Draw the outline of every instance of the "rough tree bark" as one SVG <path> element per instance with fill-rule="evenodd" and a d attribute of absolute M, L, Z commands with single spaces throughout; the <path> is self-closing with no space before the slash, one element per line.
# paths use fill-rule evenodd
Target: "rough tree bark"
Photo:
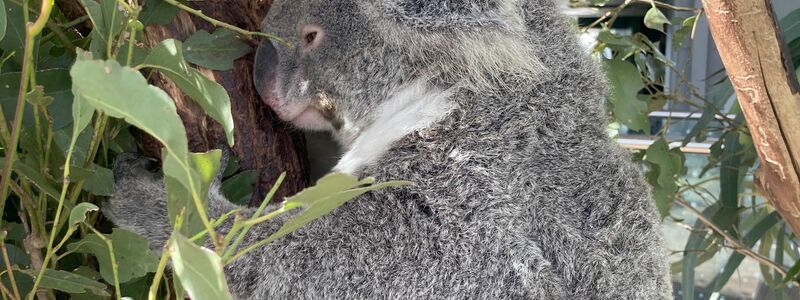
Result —
<path fill-rule="evenodd" d="M 303 136 L 288 125 L 279 121 L 276 115 L 260 100 L 252 83 L 252 71 L 254 54 L 252 53 L 236 61 L 232 70 L 222 72 L 201 69 L 205 75 L 221 84 L 229 92 L 234 118 L 236 144 L 233 149 L 240 159 L 240 164 L 243 169 L 257 170 L 260 175 L 255 191 L 250 204 L 258 204 L 281 173 L 286 171 L 287 177 L 276 195 L 275 200 L 295 194 L 307 185 L 308 179 L 306 168 L 305 142 Z M 161 76 L 156 75 L 151 77 L 151 83 L 163 88 L 175 100 L 178 111 L 184 122 L 189 140 L 190 151 L 203 152 L 225 144 L 225 135 L 220 125 L 205 115 L 200 107 L 193 102 L 173 84 Z M 270 7 L 272 0 L 207 0 L 205 1 L 189 1 L 188 5 L 218 20 L 252 31 L 258 31 L 260 23 Z M 153 25 L 145 27 L 144 41 L 151 46 L 167 38 L 184 40 L 197 30 L 213 32 L 214 27 L 206 21 L 181 11 L 171 23 L 165 26 Z M 76 0 L 57 0 L 59 7 L 71 20 L 85 14 L 84 10 Z M 145 135 L 138 140 L 146 155 L 159 158 L 161 146 L 155 139 Z M 252 47 L 257 46 L 253 40 Z"/>
<path fill-rule="evenodd" d="M 275 114 L 259 98 L 252 82 L 254 54 L 252 53 L 234 62 L 234 69 L 225 72 L 203 70 L 206 75 L 224 86 L 230 96 L 234 118 L 236 144 L 234 150 L 241 160 L 241 167 L 259 171 L 260 177 L 250 204 L 259 203 L 282 172 L 287 172 L 287 177 L 274 199 L 278 200 L 296 193 L 306 186 L 308 180 L 305 168 L 305 148 L 303 136 L 288 125 L 279 121 Z M 203 113 L 202 109 L 170 82 L 161 76 L 153 76 L 153 83 L 165 89 L 175 101 L 186 128 L 189 139 L 190 150 L 197 152 L 206 151 L 224 143 L 225 136 L 220 125 Z M 252 31 L 258 31 L 260 22 L 268 11 L 271 1 L 233 0 L 208 0 L 204 1 L 189 1 L 189 5 L 218 20 Z M 172 38 L 184 40 L 197 30 L 213 32 L 214 27 L 206 21 L 181 11 L 173 22 L 165 26 L 148 26 L 145 30 L 145 40 L 152 46 L 165 39 Z M 146 152 L 157 157 L 161 146 L 152 139 L 145 139 L 143 144 Z"/>
<path fill-rule="evenodd" d="M 800 93 L 800 87 L 774 14 L 770 0 L 702 0 L 709 20 L 711 31 L 731 81 L 735 89 L 761 161 L 761 166 L 756 175 L 758 187 L 778 211 L 796 234 L 800 234 Z"/>

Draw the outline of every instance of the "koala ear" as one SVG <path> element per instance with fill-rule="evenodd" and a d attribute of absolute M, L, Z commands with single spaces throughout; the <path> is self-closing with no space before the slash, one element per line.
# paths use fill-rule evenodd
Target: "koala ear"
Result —
<path fill-rule="evenodd" d="M 492 28 L 499 29 L 513 27 L 522 19 L 518 17 L 519 12 L 515 7 L 518 0 L 385 0 L 383 4 L 387 15 L 392 17 L 398 22 L 411 27 L 428 30 L 445 29 L 456 29 L 460 30 L 473 29 L 487 29 Z"/>

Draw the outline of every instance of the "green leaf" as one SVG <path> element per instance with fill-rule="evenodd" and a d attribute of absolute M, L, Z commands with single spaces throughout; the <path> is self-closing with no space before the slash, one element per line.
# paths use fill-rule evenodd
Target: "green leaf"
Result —
<path fill-rule="evenodd" d="M 734 91 L 731 83 L 726 76 L 722 81 L 712 86 L 709 92 L 710 96 L 710 103 L 705 105 L 704 110 L 701 116 L 688 134 L 684 137 L 683 142 L 684 147 L 694 139 L 699 142 L 705 141 L 706 137 L 703 133 L 708 127 L 709 123 L 720 113 L 720 109 L 733 95 Z"/>
<path fill-rule="evenodd" d="M 40 173 L 34 168 L 22 161 L 18 160 L 13 165 L 13 169 L 15 173 L 22 176 L 26 178 L 43 192 L 49 196 L 53 199 L 59 199 L 60 195 L 60 191 L 54 187 L 54 186 L 44 175 Z M 0 160 L 0 168 L 5 167 L 5 160 Z"/>
<path fill-rule="evenodd" d="M 196 32 L 186 40 L 183 46 L 186 58 L 191 63 L 210 69 L 223 71 L 228 70 L 233 68 L 233 61 L 245 55 L 251 51 L 251 47 L 241 40 L 234 32 L 219 27 L 212 35 L 206 31 L 202 30 Z"/>
<path fill-rule="evenodd" d="M 6 33 L 7 27 L 7 19 L 5 6 L 4 1 L 0 1 L 0 39 L 1 41 L 4 37 Z"/>
<path fill-rule="evenodd" d="M 644 24 L 649 28 L 663 32 L 665 32 L 665 27 L 671 23 L 663 13 L 656 6 L 652 6 L 645 15 L 644 20 Z"/>
<path fill-rule="evenodd" d="M 15 241 L 23 241 L 27 236 L 26 230 L 21 223 L 9 222 L 5 221 L 1 224 L 3 225 L 2 229 L 6 231 L 7 235 L 6 236 L 6 240 Z"/>
<path fill-rule="evenodd" d="M 241 205 L 247 205 L 250 201 L 254 186 L 258 180 L 259 173 L 254 170 L 248 170 L 235 175 L 222 183 L 221 191 L 227 199 L 233 203 Z"/>
<path fill-rule="evenodd" d="M 719 199 L 721 204 L 725 207 L 734 208 L 738 208 L 739 204 L 739 192 L 741 189 L 740 182 L 741 168 L 742 146 L 739 142 L 739 133 L 735 131 L 725 133 L 723 153 L 720 159 L 720 192 Z"/>
<path fill-rule="evenodd" d="M 698 16 L 697 15 L 686 18 L 682 22 L 682 26 L 680 29 L 676 30 L 673 36 L 673 49 L 677 49 L 681 48 L 684 44 L 687 37 L 691 34 L 697 20 Z"/>
<path fill-rule="evenodd" d="M 678 148 L 670 149 L 666 140 L 662 137 L 647 148 L 645 160 L 651 163 L 651 169 L 648 173 L 647 177 L 649 182 L 653 185 L 653 195 L 660 213 L 662 217 L 669 215 L 669 211 L 675 199 L 675 196 L 678 190 L 678 186 L 676 182 L 683 168 L 683 155 Z"/>
<path fill-rule="evenodd" d="M 44 86 L 38 85 L 33 87 L 31 91 L 28 92 L 25 96 L 25 100 L 30 104 L 36 106 L 40 106 L 45 107 L 50 105 L 53 101 L 53 97 L 46 96 L 44 90 Z"/>
<path fill-rule="evenodd" d="M 625 125 L 634 130 L 647 130 L 649 127 L 647 103 L 640 100 L 637 96 L 640 90 L 644 88 L 639 71 L 631 64 L 625 61 L 612 59 L 605 62 L 608 78 L 611 84 L 612 94 L 611 92 L 610 102 L 614 116 Z"/>
<path fill-rule="evenodd" d="M 175 178 L 188 188 L 197 175 L 188 168 L 188 150 L 185 129 L 172 100 L 164 91 L 152 85 L 148 85 L 144 77 L 134 69 L 120 66 L 116 61 L 93 61 L 77 61 L 70 72 L 73 78 L 73 91 L 97 109 L 101 110 L 111 117 L 121 118 L 159 140 L 165 148 L 164 154 L 175 157 L 175 161 L 171 163 L 165 162 L 164 167 L 165 175 Z M 137 95 L 134 100 L 130 95 Z"/>
<path fill-rule="evenodd" d="M 780 221 L 780 217 L 777 212 L 773 212 L 763 218 L 743 237 L 742 241 L 746 247 L 753 247 L 769 229 L 773 227 Z M 733 252 L 721 272 L 714 281 L 714 292 L 718 292 L 722 289 L 732 276 L 744 259 L 744 255 L 737 252 Z"/>
<path fill-rule="evenodd" d="M 84 184 L 83 189 L 95 195 L 100 196 L 112 196 L 114 183 L 113 179 L 113 171 L 107 168 L 101 167 L 97 165 L 92 165 L 91 171 L 86 179 Z"/>
<path fill-rule="evenodd" d="M 73 100 L 72 108 L 73 128 L 73 135 L 72 139 L 77 139 L 82 131 L 91 123 L 94 112 L 94 108 L 84 99 L 80 95 L 80 94 L 73 91 L 73 95 L 77 95 Z"/>
<path fill-rule="evenodd" d="M 198 300 L 216 300 L 233 299 L 229 291 L 223 269 L 221 258 L 211 250 L 199 247 L 183 236 L 179 234 L 175 234 L 169 241 L 169 249 L 174 270 L 191 299 Z"/>
<path fill-rule="evenodd" d="M 790 43 L 800 38 L 800 9 L 796 9 L 791 12 L 782 18 L 779 22 L 781 28 L 783 32 L 783 36 L 786 42 L 786 43 Z"/>
<path fill-rule="evenodd" d="M 34 278 L 21 270 L 13 270 L 13 272 L 17 286 L 21 295 L 28 295 L 33 288 Z M 11 287 L 12 285 L 8 273 L 3 271 L 0 276 L 0 282 L 7 287 Z"/>
<path fill-rule="evenodd" d="M 15 266 L 19 268 L 26 268 L 30 265 L 30 261 L 25 251 L 26 250 L 21 249 L 15 245 L 6 243 L 5 245 L 8 256 L 12 266 Z M 7 270 L 4 260 L 0 259 L 0 272 Z"/>
<path fill-rule="evenodd" d="M 83 276 L 69 272 L 60 270 L 46 269 L 44 273 L 39 287 L 43 289 L 53 289 L 69 293 L 81 293 L 90 292 L 99 296 L 111 296 L 105 289 L 106 285 Z M 32 270 L 27 270 L 27 274 L 34 277 L 39 274 Z"/>
<path fill-rule="evenodd" d="M 20 65 L 23 59 L 23 49 L 25 42 L 25 25 L 23 17 L 22 7 L 8 0 L 0 0 L 3 4 L 4 8 L 6 25 L 5 35 L 0 41 L 0 49 L 4 50 L 6 55 L 14 51 L 13 61 Z"/>
<path fill-rule="evenodd" d="M 343 173 L 331 173 L 318 180 L 315 186 L 305 189 L 296 195 L 286 199 L 283 203 L 283 207 L 286 211 L 303 206 L 304 210 L 294 218 L 286 222 L 283 226 L 264 241 L 268 243 L 286 235 L 320 217 L 325 215 L 350 200 L 367 192 L 388 187 L 398 187 L 411 184 L 411 182 L 403 181 L 398 181 L 374 184 L 374 178 L 366 178 L 359 181 L 357 177 Z"/>
<path fill-rule="evenodd" d="M 683 291 L 683 300 L 693 300 L 695 296 L 695 268 L 697 265 L 699 253 L 706 251 L 713 241 L 714 237 L 706 238 L 707 233 L 705 225 L 698 219 L 693 226 L 685 247 L 682 261 L 683 265 L 681 275 L 681 287 Z M 714 204 L 703 211 L 703 214 L 707 219 L 716 214 L 719 208 L 718 205 Z"/>
<path fill-rule="evenodd" d="M 144 5 L 144 9 L 139 16 L 139 20 L 145 25 L 158 24 L 165 25 L 171 22 L 177 14 L 179 10 L 178 8 L 162 0 L 147 0 Z"/>
<path fill-rule="evenodd" d="M 37 83 L 44 87 L 44 95 L 53 99 L 52 104 L 47 107 L 47 110 L 53 119 L 54 125 L 54 130 L 58 130 L 67 126 L 72 122 L 71 112 L 70 107 L 73 101 L 73 96 L 71 90 L 71 82 L 68 69 L 50 69 L 48 70 L 41 70 L 36 72 Z M 13 120 L 19 86 L 20 76 L 20 72 L 10 72 L 8 73 L 0 74 L 0 102 L 4 111 L 7 120 Z M 23 123 L 26 127 L 33 127 L 34 123 L 33 110 L 32 106 L 26 102 L 26 108 Z"/>
<path fill-rule="evenodd" d="M 183 221 L 179 232 L 188 236 L 192 236 L 198 233 L 204 229 L 202 221 L 196 210 L 196 206 L 192 199 L 184 196 L 189 192 L 177 180 L 171 177 L 166 177 L 165 182 L 168 200 L 167 203 L 168 213 L 171 223 L 175 223 L 176 218 L 183 212 Z M 219 169 L 221 153 L 221 150 L 213 150 L 206 153 L 190 153 L 190 162 L 192 169 L 197 171 L 200 187 L 201 198 L 204 208 L 207 207 L 207 197 L 209 185 L 213 180 L 216 173 Z M 173 158 L 168 157 L 164 157 L 165 164 Z"/>
<path fill-rule="evenodd" d="M 797 280 L 797 275 L 800 274 L 800 261 L 796 261 L 794 265 L 787 271 L 787 274 L 784 280 L 784 283 L 787 283 L 792 280 Z"/>
<path fill-rule="evenodd" d="M 226 133 L 227 138 L 230 145 L 234 145 L 234 125 L 229 97 L 225 89 L 219 84 L 205 76 L 197 70 L 190 68 L 183 57 L 181 42 L 171 39 L 163 41 L 153 48 L 145 60 L 144 65 L 158 69 L 203 108 L 207 114 L 222 125 Z"/>
<path fill-rule="evenodd" d="M 105 57 L 109 43 L 114 43 L 116 36 L 120 33 L 124 26 L 126 18 L 118 4 L 115 0 L 80 0 L 93 23 L 94 27 L 92 34 L 92 52 L 99 57 Z"/>
<path fill-rule="evenodd" d="M 69 221 L 70 227 L 76 226 L 86 220 L 86 214 L 91 211 L 99 211 L 99 207 L 91 203 L 85 202 L 77 204 L 70 212 Z"/>
<path fill-rule="evenodd" d="M 146 277 L 139 278 L 120 285 L 121 293 L 124 300 L 127 296 L 129 299 L 146 299 L 148 298 L 150 283 L 152 282 L 153 276 L 144 276 Z M 157 299 L 163 299 L 167 297 L 157 296 Z M 182 298 L 173 298 L 176 299 L 184 299 Z"/>
<path fill-rule="evenodd" d="M 105 237 L 111 239 L 114 250 L 114 254 L 118 267 L 119 282 L 122 283 L 144 276 L 149 272 L 153 272 L 157 269 L 158 260 L 149 248 L 149 242 L 144 238 L 134 233 L 119 228 L 115 228 L 110 236 Z M 113 283 L 114 278 L 109 250 L 107 245 L 100 237 L 95 234 L 91 234 L 80 241 L 67 245 L 68 250 L 80 253 L 85 253 L 94 255 L 97 259 L 100 266 L 100 272 L 102 277 L 106 282 Z"/>
<path fill-rule="evenodd" d="M 132 53 L 130 66 L 138 66 L 142 64 L 150 52 L 150 48 L 139 47 L 138 45 L 135 45 L 131 48 L 128 43 L 123 43 L 120 47 L 116 56 L 116 60 L 122 65 L 127 65 L 128 55 L 129 51 Z"/>

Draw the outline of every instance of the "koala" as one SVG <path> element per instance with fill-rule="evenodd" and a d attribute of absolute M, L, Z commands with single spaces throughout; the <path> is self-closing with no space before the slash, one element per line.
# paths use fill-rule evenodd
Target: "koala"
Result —
<path fill-rule="evenodd" d="M 361 196 L 291 234 L 233 262 L 224 269 L 232 292 L 237 299 L 418 299 L 661 299 L 672 298 L 667 256 L 656 210 L 638 166 L 606 134 L 607 117 L 603 110 L 607 83 L 596 62 L 578 44 L 573 26 L 559 14 L 555 0 L 275 0 L 262 28 L 283 38 L 294 47 L 264 41 L 256 52 L 255 84 L 266 103 L 283 119 L 305 130 L 330 132 L 345 151 L 332 170 L 385 180 L 410 180 L 414 186 L 375 191 Z M 142 234 L 160 247 L 170 234 L 163 183 L 140 159 L 126 158 L 116 164 L 116 191 L 103 210 L 116 225 Z M 209 214 L 212 219 L 236 208 L 211 186 Z M 253 227 L 244 244 L 261 240 L 279 228 L 283 219 Z M 245 216 L 254 212 L 253 208 L 241 208 Z M 220 231 L 226 232 L 231 224 L 222 224 Z"/>

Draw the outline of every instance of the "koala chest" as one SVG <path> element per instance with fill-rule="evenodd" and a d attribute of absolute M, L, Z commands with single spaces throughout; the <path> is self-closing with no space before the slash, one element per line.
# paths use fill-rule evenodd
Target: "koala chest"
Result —
<path fill-rule="evenodd" d="M 551 272 L 538 247 L 520 230 L 514 229 L 508 220 L 489 221 L 481 216 L 464 212 L 453 212 L 448 216 L 423 199 L 388 200 L 384 199 L 362 199 L 342 207 L 329 216 L 294 234 L 277 251 L 285 254 L 276 257 L 264 265 L 279 269 L 278 273 L 290 274 L 284 282 L 275 282 L 271 292 L 279 291 L 288 286 L 297 288 L 286 294 L 328 297 L 335 295 L 347 297 L 437 298 L 489 296 L 496 297 L 526 296 L 537 283 L 535 279 L 541 276 L 557 277 Z"/>

